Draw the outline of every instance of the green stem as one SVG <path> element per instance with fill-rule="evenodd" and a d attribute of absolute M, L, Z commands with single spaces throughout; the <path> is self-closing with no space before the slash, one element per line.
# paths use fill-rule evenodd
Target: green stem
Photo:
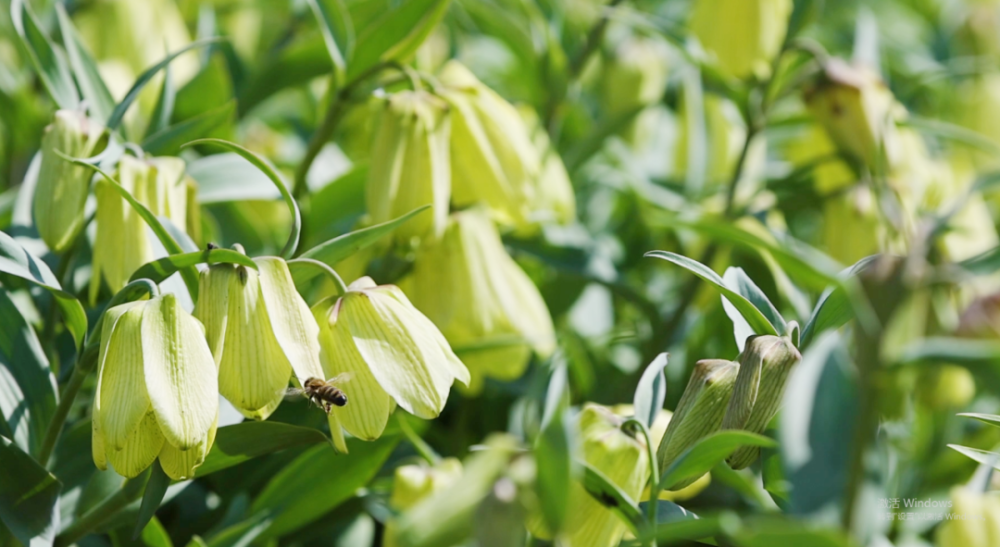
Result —
<path fill-rule="evenodd" d="M 332 136 L 343 117 L 351 101 L 351 94 L 357 86 L 386 68 L 391 67 L 391 63 L 380 63 L 370 68 L 356 77 L 339 90 L 331 94 L 330 103 L 323 121 L 310 140 L 306 153 L 296 170 L 292 193 L 296 199 L 303 197 L 308 191 L 306 178 L 311 166 L 322 149 Z"/>
<path fill-rule="evenodd" d="M 661 489 L 658 464 L 654 450 L 651 436 L 648 429 L 645 424 L 634 418 L 625 422 L 624 426 L 630 426 L 639 430 L 642 434 L 645 440 L 646 448 L 650 471 L 649 490 L 649 500 L 647 504 L 647 520 L 652 533 L 648 544 L 652 547 L 656 547 L 656 532 L 658 517 L 658 502 L 659 494 Z"/>
<path fill-rule="evenodd" d="M 98 345 L 94 344 L 87 346 L 76 365 L 69 381 L 64 388 L 60 396 L 60 400 L 54 415 L 47 428 L 38 457 L 38 461 L 42 466 L 46 465 L 52 453 L 60 435 L 71 407 L 87 376 L 93 369 L 98 357 Z"/>
<path fill-rule="evenodd" d="M 430 465 L 436 465 L 441 462 L 441 457 L 418 435 L 414 432 L 407 421 L 402 414 L 397 414 L 397 418 L 402 432 L 413 446 L 421 457 Z"/>
<path fill-rule="evenodd" d="M 121 489 L 76 520 L 56 537 L 52 547 L 69 547 L 107 521 L 141 497 L 148 474 L 148 470 L 140 476 L 125 482 Z"/>
<path fill-rule="evenodd" d="M 324 272 L 333 282 L 337 291 L 337 296 L 343 296 L 348 292 L 348 288 L 340 275 L 330 266 L 318 260 L 307 258 L 297 258 L 286 262 L 292 267 L 299 264 L 312 266 Z"/>

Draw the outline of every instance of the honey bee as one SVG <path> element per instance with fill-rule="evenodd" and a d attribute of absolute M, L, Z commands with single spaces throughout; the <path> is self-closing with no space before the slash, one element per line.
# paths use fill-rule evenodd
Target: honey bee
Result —
<path fill-rule="evenodd" d="M 344 407 L 347 403 L 347 396 L 334 384 L 342 384 L 348 381 L 350 376 L 348 373 L 344 373 L 328 380 L 312 377 L 307 379 L 303 384 L 302 388 L 288 388 L 286 391 L 286 396 L 303 396 L 316 405 L 321 408 L 328 414 L 331 410 L 333 405 Z"/>

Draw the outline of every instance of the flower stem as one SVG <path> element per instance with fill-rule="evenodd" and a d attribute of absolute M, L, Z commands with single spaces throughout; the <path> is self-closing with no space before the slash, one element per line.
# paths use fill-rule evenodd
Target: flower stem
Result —
<path fill-rule="evenodd" d="M 288 265 L 293 267 L 297 265 L 307 265 L 320 270 L 328 276 L 333 282 L 336 288 L 338 296 L 344 296 L 349 289 L 339 274 L 330 266 L 318 260 L 307 258 L 297 258 L 292 260 L 286 261 Z"/>
<path fill-rule="evenodd" d="M 646 448 L 650 471 L 649 488 L 649 500 L 647 504 L 647 519 L 651 534 L 651 538 L 648 544 L 652 547 L 656 547 L 655 531 L 656 532 L 658 517 L 658 501 L 660 490 L 660 479 L 657 459 L 653 447 L 652 439 L 648 429 L 645 424 L 634 418 L 625 422 L 624 426 L 629 426 L 634 428 L 641 432 L 645 440 Z"/>
<path fill-rule="evenodd" d="M 420 455 L 429 465 L 436 465 L 441 461 L 441 457 L 418 435 L 414 431 L 402 414 L 398 414 L 397 418 L 402 432 Z"/>
<path fill-rule="evenodd" d="M 94 344 L 86 347 L 75 367 L 69 381 L 64 388 L 60 396 L 60 400 L 54 415 L 47 428 L 39 454 L 38 461 L 42 466 L 46 465 L 53 451 L 64 425 L 69 412 L 75 399 L 87 376 L 93 369 L 98 357 L 98 345 Z"/>
<path fill-rule="evenodd" d="M 76 520 L 56 537 L 52 547 L 66 547 L 70 546 L 140 498 L 144 490 L 146 479 L 149 475 L 148 470 L 137 477 L 126 481 L 122 488 Z"/>

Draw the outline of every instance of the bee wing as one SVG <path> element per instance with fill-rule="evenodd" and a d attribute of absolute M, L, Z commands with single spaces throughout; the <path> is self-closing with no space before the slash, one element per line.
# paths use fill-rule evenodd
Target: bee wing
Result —
<path fill-rule="evenodd" d="M 327 380 L 327 383 L 335 386 L 345 384 L 349 382 L 353 374 L 349 372 L 345 372 Z"/>
<path fill-rule="evenodd" d="M 303 396 L 305 393 L 303 389 L 294 387 L 290 387 L 283 390 L 283 395 L 286 400 L 297 398 Z"/>

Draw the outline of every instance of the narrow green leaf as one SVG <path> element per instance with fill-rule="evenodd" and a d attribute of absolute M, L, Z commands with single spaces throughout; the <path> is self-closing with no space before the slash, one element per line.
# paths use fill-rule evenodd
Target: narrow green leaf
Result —
<path fill-rule="evenodd" d="M 162 222 L 144 205 L 135 199 L 128 190 L 123 187 L 112 177 L 100 168 L 83 160 L 69 157 L 57 151 L 56 153 L 71 163 L 92 168 L 107 180 L 140 216 L 152 230 L 159 240 L 169 255 L 180 254 L 185 251 L 164 226 Z M 197 270 L 192 266 L 180 270 L 182 278 L 193 300 L 197 302 L 199 286 L 199 279 Z"/>
<path fill-rule="evenodd" d="M 60 309 L 67 328 L 73 337 L 78 349 L 86 338 L 88 324 L 86 314 L 82 305 L 76 297 L 62 289 L 59 282 L 46 264 L 32 255 L 14 239 L 5 233 L 0 232 L 0 271 L 25 279 L 42 287 L 51 293 Z"/>
<path fill-rule="evenodd" d="M 586 491 L 597 501 L 617 514 L 629 528 L 634 535 L 645 526 L 645 520 L 638 506 L 628 495 L 599 471 L 585 462 L 578 462 L 582 469 L 581 483 Z"/>
<path fill-rule="evenodd" d="M 732 513 L 726 512 L 719 515 L 698 518 L 669 521 L 658 525 L 655 530 L 642 536 L 642 540 L 648 541 L 654 539 L 658 545 L 682 545 L 695 541 L 707 539 L 720 535 L 732 535 L 740 528 L 741 522 L 738 516 Z"/>
<path fill-rule="evenodd" d="M 261 512 L 241 522 L 232 525 L 224 529 L 217 534 L 210 537 L 207 543 L 208 547 L 237 547 L 248 546 L 270 526 L 272 521 L 266 512 Z"/>
<path fill-rule="evenodd" d="M 138 539 L 143 532 L 147 525 L 154 516 L 156 511 L 159 507 L 170 484 L 171 480 L 163 470 L 158 460 L 153 463 L 149 480 L 146 484 L 139 510 L 138 517 L 133 534 L 133 540 Z"/>
<path fill-rule="evenodd" d="M 930 337 L 911 343 L 903 352 L 899 359 L 901 364 L 938 363 L 951 363 L 965 366 L 980 365 L 988 365 L 994 368 L 1000 367 L 1000 341 L 942 337 Z"/>
<path fill-rule="evenodd" d="M 742 446 L 774 447 L 775 443 L 772 439 L 756 434 L 740 430 L 722 430 L 702 438 L 671 464 L 669 468 L 664 471 L 660 483 L 662 488 L 667 489 L 680 482 L 689 479 L 699 477 L 708 472 L 718 463 L 726 459 L 733 451 Z"/>
<path fill-rule="evenodd" d="M 451 0 L 408 0 L 395 9 L 389 11 L 369 26 L 358 38 L 357 45 L 348 67 L 348 82 L 382 62 L 406 62 L 412 56 L 442 18 L 447 10 Z"/>
<path fill-rule="evenodd" d="M 116 105 L 109 118 L 107 124 L 108 129 L 113 131 L 118 127 L 128 109 L 138 96 L 141 91 L 153 78 L 157 73 L 165 67 L 177 57 L 182 54 L 193 49 L 200 48 L 212 43 L 222 41 L 222 38 L 207 38 L 209 39 L 199 40 L 194 42 L 169 55 L 158 63 L 141 74 L 121 102 Z"/>
<path fill-rule="evenodd" d="M 134 281 L 145 278 L 159 284 L 178 271 L 199 264 L 213 264 L 226 263 L 245 266 L 257 270 L 256 263 L 250 258 L 245 255 L 234 250 L 220 248 L 216 249 L 188 253 L 171 255 L 145 264 L 132 274 L 130 281 Z"/>
<path fill-rule="evenodd" d="M 827 289 L 822 294 L 801 334 L 801 347 L 807 347 L 815 336 L 829 329 L 836 329 L 847 323 L 853 316 L 853 309 L 844 283 Z M 860 260 L 842 273 L 840 277 L 844 278 L 856 275 L 875 260 L 876 256 L 870 256 Z"/>
<path fill-rule="evenodd" d="M 142 531 L 140 539 L 146 547 L 174 547 L 169 535 L 158 519 L 154 516 L 145 527 Z"/>
<path fill-rule="evenodd" d="M 991 249 L 980 254 L 967 259 L 958 263 L 960 267 L 976 275 L 988 275 L 1000 270 L 1000 246 Z"/>
<path fill-rule="evenodd" d="M 706 266 L 692 259 L 666 251 L 650 251 L 643 256 L 658 258 L 671 262 L 688 270 L 702 279 L 715 285 L 747 321 L 756 334 L 766 334 L 779 335 L 778 331 L 758 309 L 746 298 L 728 287 L 722 278 Z"/>
<path fill-rule="evenodd" d="M 278 422 L 270 421 L 266 422 L 246 422 L 218 428 L 216 440 L 204 463 L 196 469 L 196 477 L 202 477 L 263 455 L 290 448 L 329 443 L 329 439 L 317 430 Z"/>
<path fill-rule="evenodd" d="M 788 327 L 785 320 L 763 292 L 745 272 L 742 268 L 729 267 L 722 277 L 729 288 L 742 295 L 753 304 L 782 335 L 788 334 Z"/>
<path fill-rule="evenodd" d="M 561 409 L 557 413 L 542 430 L 538 436 L 534 452 L 537 468 L 536 487 L 543 516 L 551 533 L 558 534 L 563 528 L 568 514 L 570 490 L 574 472 L 571 454 L 571 430 L 565 409 Z"/>
<path fill-rule="evenodd" d="M 978 413 L 959 413 L 958 416 L 965 417 L 969 417 L 990 425 L 1000 427 L 1000 415 L 994 415 Z"/>
<path fill-rule="evenodd" d="M 999 471 L 1000 471 L 1000 454 L 997 453 L 949 443 L 948 447 L 970 458 L 979 463 L 990 466 Z"/>
<path fill-rule="evenodd" d="M 349 454 L 339 454 L 328 443 L 311 448 L 279 471 L 258 495 L 251 507 L 251 513 L 270 512 L 273 521 L 262 537 L 271 538 L 287 534 L 313 522 L 355 495 L 356 491 L 367 484 L 376 474 L 400 440 L 400 435 L 384 435 L 376 441 L 366 442 L 355 439 L 347 440 Z"/>
<path fill-rule="evenodd" d="M 8 291 L 0 286 L 0 418 L 4 419 L 8 438 L 12 439 L 25 451 L 35 455 L 40 452 L 48 425 L 54 416 L 57 404 L 57 385 L 45 353 L 33 329 L 15 305 Z"/>
<path fill-rule="evenodd" d="M 320 244 L 302 254 L 302 257 L 317 260 L 332 267 L 357 252 L 375 243 L 418 214 L 428 209 L 429 204 L 415 209 L 395 219 L 379 224 L 347 233 Z M 296 277 L 296 283 L 302 283 L 312 277 L 305 273 L 310 270 L 303 270 L 303 274 L 308 277 Z"/>
<path fill-rule="evenodd" d="M 340 0 L 331 1 L 325 0 L 306 0 L 317 20 L 326 47 L 336 72 L 342 76 L 346 70 L 345 57 L 342 53 L 336 39 L 336 20 L 339 16 L 342 21 L 349 18 L 349 12 Z M 338 10 L 335 15 L 332 10 Z"/>
<path fill-rule="evenodd" d="M 66 12 L 62 3 L 56 3 L 56 11 L 60 29 L 74 75 L 92 116 L 103 124 L 108 120 L 114 108 L 114 100 L 103 79 L 100 75 L 95 61 L 86 48 L 78 32 Z"/>
<path fill-rule="evenodd" d="M 147 137 L 142 144 L 142 148 L 148 153 L 156 155 L 177 155 L 184 144 L 228 122 L 232 121 L 236 111 L 236 101 L 234 100 L 221 106 L 205 112 L 172 126 L 167 127 Z"/>
<path fill-rule="evenodd" d="M 643 423 L 647 429 L 651 427 L 658 414 L 663 408 L 667 388 L 664 370 L 668 363 L 668 354 L 662 352 L 648 365 L 639 381 L 633 397 L 633 405 L 636 419 Z"/>
<path fill-rule="evenodd" d="M 290 258 L 294 255 L 298 245 L 301 229 L 301 215 L 297 203 L 289 191 L 288 187 L 272 165 L 264 158 L 237 144 L 220 139 L 210 138 L 188 142 L 181 148 L 202 144 L 212 144 L 238 154 L 266 175 L 280 192 L 292 215 L 293 223 L 289 237 L 281 252 L 282 258 Z"/>
<path fill-rule="evenodd" d="M 174 85 L 170 64 L 164 67 L 164 77 L 161 88 L 146 134 L 146 141 L 151 136 L 167 128 L 170 124 L 170 120 L 173 114 L 176 99 L 177 91 Z"/>
<path fill-rule="evenodd" d="M 23 545 L 51 544 L 58 527 L 58 498 L 62 486 L 57 479 L 7 439 L 0 437 L 0 469 L 3 473 L 3 480 L 0 480 L 0 519 Z"/>
<path fill-rule="evenodd" d="M 198 183 L 198 200 L 202 205 L 222 202 L 259 200 L 266 201 L 281 199 L 281 194 L 266 176 L 236 153 L 222 153 L 202 157 L 188 163 L 187 172 Z"/>
<path fill-rule="evenodd" d="M 13 25 L 24 46 L 30 60 L 37 72 L 42 83 L 60 109 L 74 109 L 78 107 L 80 100 L 70 72 L 68 64 L 62 53 L 41 28 L 41 25 L 24 0 L 12 0 L 11 5 L 11 17 Z"/>
<path fill-rule="evenodd" d="M 1000 155 L 1000 147 L 990 138 L 978 132 L 956 124 L 937 119 L 932 119 L 915 116 L 908 116 L 904 121 L 896 122 L 901 125 L 914 128 L 921 132 L 928 134 L 932 136 L 954 141 L 994 155 Z"/>

